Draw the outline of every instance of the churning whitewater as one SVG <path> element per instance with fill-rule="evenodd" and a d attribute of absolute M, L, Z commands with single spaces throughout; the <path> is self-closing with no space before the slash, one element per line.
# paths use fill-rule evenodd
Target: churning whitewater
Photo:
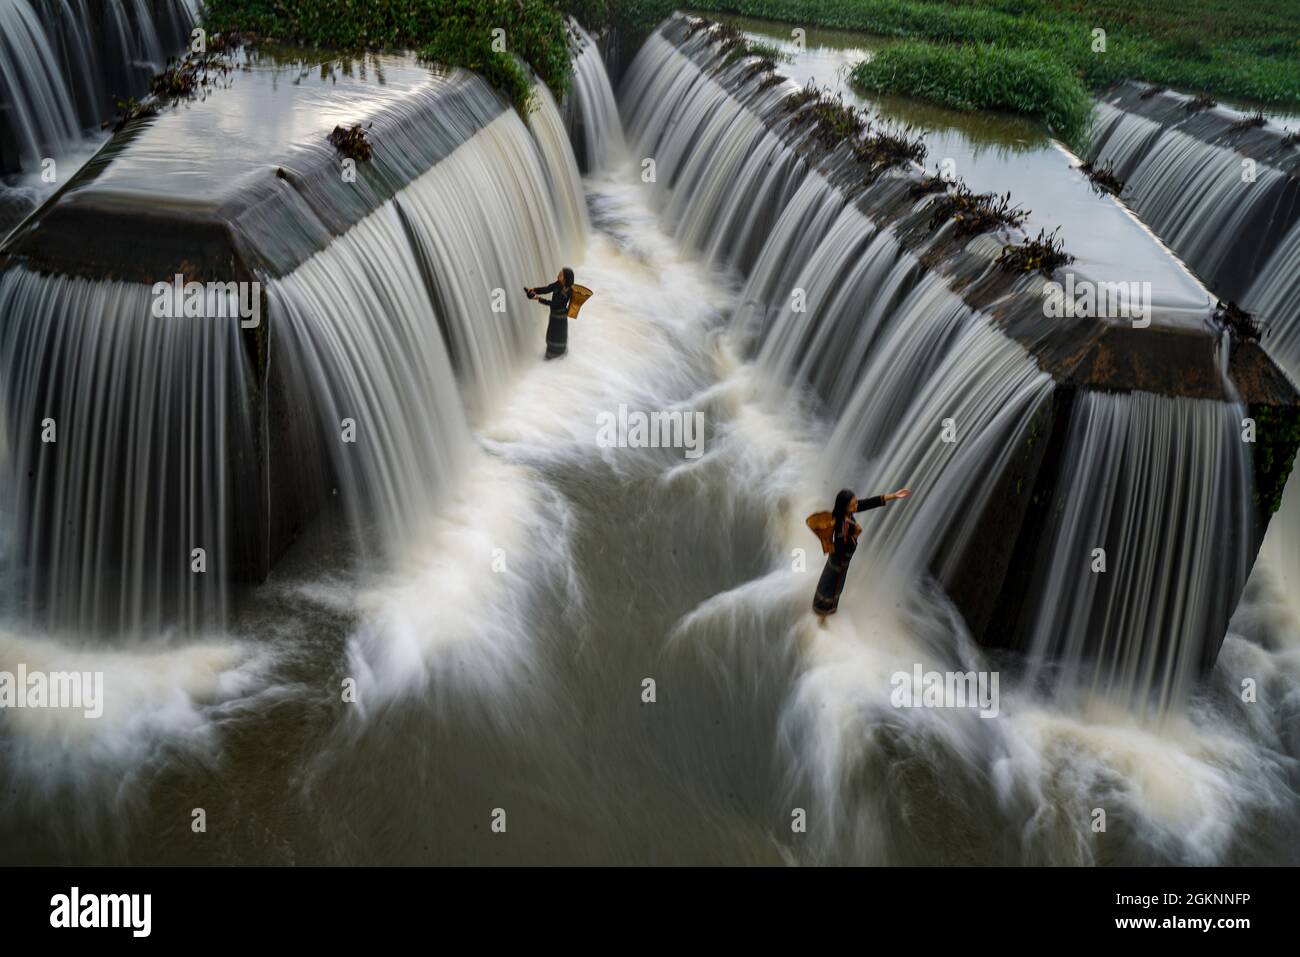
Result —
<path fill-rule="evenodd" d="M 269 361 L 286 364 L 306 413 L 294 425 L 325 437 L 346 417 L 377 425 L 362 454 L 331 445 L 337 516 L 308 528 L 262 586 L 169 594 L 132 503 L 120 556 L 59 531 L 62 511 L 92 494 L 89 471 L 68 479 L 45 530 L 24 528 L 15 516 L 36 507 L 5 489 L 2 546 L 7 560 L 40 533 L 57 578 L 35 585 L 8 569 L 0 668 L 101 670 L 119 693 L 90 726 L 50 711 L 10 711 L 0 726 L 0 845 L 13 862 L 181 863 L 502 863 L 1247 864 L 1295 853 L 1299 743 L 1287 729 L 1300 679 L 1300 627 L 1285 511 L 1267 541 L 1212 674 L 1195 681 L 1195 649 L 1173 653 L 1159 641 L 1221 599 L 1210 577 L 1246 574 L 1226 545 L 1238 517 L 1214 509 L 1219 498 L 1245 497 L 1246 464 L 1218 439 L 1241 417 L 1236 403 L 1091 395 L 1075 424 L 1066 515 L 1030 588 L 1035 604 L 1031 656 L 981 649 L 929 571 L 973 539 L 969 519 L 1016 438 L 1030 431 L 1051 385 L 1032 357 L 954 293 L 715 83 L 656 33 L 628 67 L 616 98 L 598 54 L 575 59 L 578 124 L 541 89 L 528 123 L 507 110 L 317 253 L 267 283 L 268 312 L 280 318 Z M 112 376 L 113 342 L 129 362 L 149 349 L 195 356 L 193 374 L 150 383 L 189 416 L 184 449 L 154 449 L 145 426 L 113 453 L 141 472 L 154 460 L 191 470 L 216 510 L 170 503 L 215 542 L 236 502 L 209 461 L 256 422 L 224 411 L 242 390 L 235 328 L 167 326 L 157 342 L 135 342 L 116 326 L 148 299 L 140 284 L 45 277 L 18 270 L 0 275 L 0 305 L 41 302 L 4 350 L 6 419 L 41 417 L 31 339 L 59 334 L 87 344 L 70 360 L 115 407 L 144 401 Z M 838 612 L 822 629 L 809 611 L 821 555 L 803 520 L 846 484 L 871 493 L 911 484 L 917 498 L 869 521 Z M 1092 501 L 1138 542 L 1151 540 L 1120 485 L 1158 487 L 1146 514 L 1183 516 L 1174 571 L 1152 554 L 1108 589 L 1070 589 L 1064 556 L 1094 538 Z M 570 325 L 568 355 L 543 363 L 545 320 L 520 301 L 493 312 L 483 291 L 546 282 L 563 263 L 597 293 Z M 914 671 L 1000 673 L 996 721 L 972 708 L 899 708 L 890 678 Z M 703 451 L 597 440 L 604 420 L 626 409 L 700 415 Z M 1230 677 L 1245 660 L 1271 691 L 1246 709 Z M 1104 663 L 1082 655 L 1084 630 L 1104 617 L 1114 642 Z M 934 443 L 930 425 L 952 415 L 971 436 L 953 447 Z M 195 845 L 189 823 L 197 805 L 222 824 Z M 788 308 L 792 286 L 827 304 L 816 316 Z M 11 451 L 1 434 L 9 477 L 43 466 Z M 1161 574 L 1160 593 L 1180 596 L 1177 609 L 1141 599 Z M 1117 477 L 1106 469 L 1127 451 L 1145 467 Z M 646 183 L 642 156 L 680 175 Z M 88 468 L 105 450 L 72 448 L 67 454 Z M 1100 840 L 1089 825 L 1104 805 L 1110 825 Z M 122 558 L 122 574 L 100 584 L 95 575 Z M 509 822 L 504 836 L 487 826 L 498 809 Z"/>

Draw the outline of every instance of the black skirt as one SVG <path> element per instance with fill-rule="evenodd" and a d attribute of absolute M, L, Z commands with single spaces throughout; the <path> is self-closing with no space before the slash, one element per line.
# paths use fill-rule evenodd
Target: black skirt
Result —
<path fill-rule="evenodd" d="M 837 611 L 839 599 L 845 583 L 849 564 L 847 559 L 840 563 L 833 554 L 828 559 L 819 580 L 812 607 L 814 612 L 819 615 L 830 615 Z"/>
<path fill-rule="evenodd" d="M 567 325 L 568 319 L 567 314 L 556 314 L 552 313 L 549 320 L 546 336 L 547 347 L 546 356 L 552 358 L 564 355 L 567 350 Z"/>

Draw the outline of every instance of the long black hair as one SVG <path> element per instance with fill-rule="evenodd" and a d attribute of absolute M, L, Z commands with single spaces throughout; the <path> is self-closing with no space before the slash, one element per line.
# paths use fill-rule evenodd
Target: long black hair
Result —
<path fill-rule="evenodd" d="M 846 518 L 850 518 L 849 507 L 850 503 L 855 497 L 855 493 L 850 489 L 843 489 L 837 494 L 833 511 L 834 524 L 832 540 L 836 542 L 840 541 L 845 530 Z"/>
<path fill-rule="evenodd" d="M 856 494 L 850 489 L 843 489 L 837 494 L 833 510 L 833 515 L 837 522 L 842 522 L 847 515 L 850 503 Z"/>
<path fill-rule="evenodd" d="M 574 271 L 568 266 L 562 267 L 561 272 L 566 287 L 572 287 L 574 280 Z"/>

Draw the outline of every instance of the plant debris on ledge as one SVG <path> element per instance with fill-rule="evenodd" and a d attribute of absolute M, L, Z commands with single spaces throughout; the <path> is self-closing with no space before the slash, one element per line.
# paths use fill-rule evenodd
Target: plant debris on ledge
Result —
<path fill-rule="evenodd" d="M 368 161 L 373 156 L 373 150 L 365 132 L 359 124 L 348 128 L 337 125 L 329 135 L 328 140 L 341 154 L 358 162 Z"/>
<path fill-rule="evenodd" d="M 1029 272 L 1038 271 L 1049 277 L 1056 268 L 1073 263 L 1075 258 L 1064 251 L 1063 242 L 1057 238 L 1058 227 L 1049 234 L 1041 228 L 1037 237 L 1022 244 L 1006 245 L 995 263 L 1007 271 L 1018 272 Z"/>
<path fill-rule="evenodd" d="M 1258 342 L 1263 334 L 1263 329 L 1255 317 L 1242 309 L 1233 302 L 1225 303 L 1219 300 L 1213 318 L 1216 323 L 1227 330 L 1232 337 L 1241 341 Z"/>
<path fill-rule="evenodd" d="M 1087 176 L 1098 192 L 1105 192 L 1115 196 L 1120 196 L 1125 184 L 1114 173 L 1113 164 L 1109 162 L 1100 167 L 1090 160 L 1076 167 Z"/>

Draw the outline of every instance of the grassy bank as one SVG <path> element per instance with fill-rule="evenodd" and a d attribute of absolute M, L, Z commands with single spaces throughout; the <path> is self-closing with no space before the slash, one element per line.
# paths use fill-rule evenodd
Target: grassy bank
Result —
<path fill-rule="evenodd" d="M 264 38 L 346 50 L 372 49 L 415 50 L 437 62 L 474 70 L 499 89 L 522 111 L 526 110 L 530 81 L 510 53 L 524 59 L 558 98 L 566 93 L 571 78 L 566 25 L 558 5 L 547 0 L 371 0 L 359 3 L 354 0 L 206 0 L 206 24 L 210 30 L 252 32 Z M 494 29 L 504 29 L 506 52 L 493 49 Z"/>
<path fill-rule="evenodd" d="M 667 0 L 557 0 L 559 7 L 574 16 L 589 30 L 594 30 L 611 25 L 634 39 L 644 38 L 676 8 L 688 5 Z"/>
<path fill-rule="evenodd" d="M 624 36 L 635 39 L 647 34 L 674 9 L 670 0 L 206 0 L 206 25 L 210 31 L 254 33 L 262 38 L 344 50 L 415 50 L 428 60 L 473 70 L 504 93 L 522 113 L 528 111 L 529 79 L 513 57 L 523 59 L 559 100 L 570 85 L 571 58 L 564 15 L 573 14 L 590 30 L 615 25 Z M 495 30 L 504 30 L 504 50 L 493 49 Z"/>
<path fill-rule="evenodd" d="M 851 73 L 851 82 L 860 90 L 913 95 L 962 110 L 1002 110 L 1032 115 L 1042 120 L 1053 133 L 1078 150 L 1086 137 L 1093 102 L 1087 90 L 1068 67 L 1040 51 L 982 45 L 946 46 L 915 41 L 906 41 L 879 51 L 874 57 L 859 64 Z"/>
<path fill-rule="evenodd" d="M 798 25 L 859 30 L 911 40 L 897 52 L 885 52 L 881 65 L 859 71 L 856 77 L 865 88 L 920 95 L 957 108 L 1011 108 L 1043 119 L 1068 138 L 1080 90 L 1099 90 L 1121 79 L 1135 79 L 1281 106 L 1300 105 L 1300 4 L 1290 0 L 1258 0 L 1247 5 L 1236 0 L 1103 0 L 873 0 L 697 0 L 691 8 L 782 20 Z M 1094 50 L 1094 29 L 1105 30 L 1105 51 Z M 1020 92 L 1010 85 L 1024 82 L 1030 89 Z"/>

